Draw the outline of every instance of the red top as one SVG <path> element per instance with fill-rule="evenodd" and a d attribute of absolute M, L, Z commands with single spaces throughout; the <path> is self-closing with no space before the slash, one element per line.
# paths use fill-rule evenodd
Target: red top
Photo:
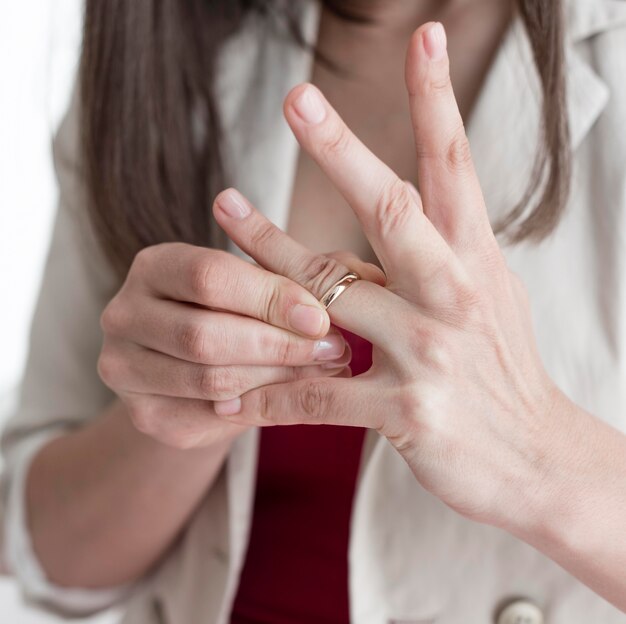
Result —
<path fill-rule="evenodd" d="M 264 427 L 261 432 L 255 501 L 249 545 L 231 617 L 231 624 L 345 624 L 349 623 L 347 552 L 351 509 L 365 429 L 327 425 Z M 353 351 L 351 367 L 354 375 L 363 373 L 371 367 L 371 344 L 358 336 L 342 330 Z"/>

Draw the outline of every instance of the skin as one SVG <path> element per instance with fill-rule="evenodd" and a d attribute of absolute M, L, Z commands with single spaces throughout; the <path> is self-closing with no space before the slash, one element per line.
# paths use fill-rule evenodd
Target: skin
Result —
<path fill-rule="evenodd" d="M 50 579 L 61 585 L 99 588 L 138 580 L 160 559 L 186 524 L 219 472 L 234 439 L 249 427 L 318 421 L 371 427 L 386 435 L 410 465 L 417 480 L 464 516 L 504 528 L 547 554 L 618 607 L 626 610 L 623 575 L 626 553 L 620 547 L 626 501 L 624 484 L 613 476 L 626 468 L 625 437 L 569 402 L 547 378 L 536 351 L 524 288 L 506 266 L 491 233 L 462 128 L 509 17 L 505 3 L 486 0 L 411 3 L 374 0 L 354 0 L 353 4 L 378 21 L 375 27 L 342 26 L 325 13 L 319 40 L 329 56 L 345 60 L 358 78 L 343 81 L 317 66 L 312 77 L 366 144 L 357 143 L 328 103 L 323 101 L 324 122 L 307 124 L 298 113 L 296 101 L 313 87 L 299 87 L 286 99 L 285 114 L 303 148 L 298 165 L 288 237 L 274 230 L 234 191 L 219 196 L 214 211 L 221 224 L 264 268 L 253 267 L 223 253 L 176 244 L 147 249 L 138 256 L 124 285 L 103 314 L 104 346 L 98 371 L 120 398 L 93 423 L 49 443 L 37 456 L 30 471 L 27 490 L 28 518 L 35 551 Z M 331 320 L 369 339 L 374 345 L 374 367 L 366 376 L 347 380 L 350 353 L 340 352 L 329 371 L 312 356 L 315 343 L 325 337 Z M 297 331 L 288 314 L 297 302 L 320 309 L 316 298 L 348 270 L 357 270 L 364 279 L 351 287 L 311 331 Z M 407 103 L 401 69 L 412 28 L 432 17 L 445 22 L 450 38 L 450 57 L 429 58 L 422 28 L 411 39 L 406 76 L 411 97 Z M 387 275 L 346 251 L 329 257 L 329 249 L 344 248 L 371 262 L 381 263 Z M 253 244 L 258 231 L 277 241 L 271 248 Z M 243 220 L 226 214 L 229 197 L 238 212 L 251 210 Z M 403 180 L 419 183 L 421 199 Z M 389 55 L 365 54 L 384 45 Z M 449 67 L 457 93 L 457 105 L 449 83 Z"/>
<path fill-rule="evenodd" d="M 501 528 L 533 545 L 620 609 L 626 611 L 626 550 L 621 539 L 626 508 L 626 482 L 614 476 L 626 473 L 626 436 L 573 404 L 550 380 L 538 355 L 525 288 L 507 266 L 491 228 L 450 77 L 445 32 L 441 24 L 430 23 L 417 30 L 411 41 L 405 69 L 422 194 L 416 193 L 355 137 L 318 89 L 311 85 L 298 86 L 286 99 L 285 116 L 299 142 L 351 206 L 388 277 L 385 287 L 363 280 L 352 285 L 330 308 L 331 320 L 374 343 L 373 366 L 367 373 L 353 379 L 312 379 L 262 387 L 237 398 L 215 404 L 215 410 L 225 421 L 248 425 L 271 426 L 301 423 L 369 427 L 386 437 L 408 464 L 419 483 L 464 517 Z M 276 228 L 233 189 L 218 196 L 213 213 L 232 239 L 267 269 L 297 280 L 301 275 L 294 267 L 315 265 L 317 255 Z M 284 264 L 275 249 L 290 249 L 290 261 Z M 314 277 L 301 284 L 318 295 Z M 335 266 L 331 271 L 341 274 L 347 267 Z"/>
<path fill-rule="evenodd" d="M 327 11 L 323 13 L 318 39 L 318 46 L 323 55 L 348 69 L 346 74 L 330 70 L 324 63 L 316 62 L 311 79 L 360 140 L 402 178 L 419 186 L 414 156 L 415 151 L 404 74 L 404 67 L 408 42 L 416 26 L 433 19 L 443 22 L 450 33 L 453 80 L 463 118 L 469 117 L 483 79 L 511 18 L 511 3 L 500 0 L 473 0 L 469 2 L 388 2 L 359 0 L 348 4 L 356 11 L 366 11 L 375 24 L 366 26 L 348 23 Z M 348 249 L 369 262 L 379 263 L 353 212 L 342 196 L 304 149 L 300 151 L 287 232 L 310 249 L 325 253 L 337 249 Z"/>
<path fill-rule="evenodd" d="M 248 427 L 225 422 L 214 415 L 213 400 L 230 398 L 257 386 L 295 379 L 351 374 L 346 367 L 352 354 L 337 330 L 329 331 L 328 315 L 314 296 L 297 283 L 247 263 L 228 253 L 179 244 L 165 244 L 146 249 L 137 256 L 124 285 L 102 314 L 103 343 L 98 373 L 120 399 L 92 424 L 50 443 L 36 456 L 28 478 L 27 495 L 30 526 L 36 551 L 54 582 L 72 586 L 95 587 L 116 585 L 138 579 L 153 565 L 183 527 L 219 471 L 234 439 Z M 345 252 L 334 256 L 379 283 L 385 283 L 381 271 Z M 306 306 L 309 331 L 297 333 L 293 322 L 302 317 L 299 306 Z M 94 552 L 103 556 L 93 563 Z M 89 558 L 70 553 L 90 553 Z"/>

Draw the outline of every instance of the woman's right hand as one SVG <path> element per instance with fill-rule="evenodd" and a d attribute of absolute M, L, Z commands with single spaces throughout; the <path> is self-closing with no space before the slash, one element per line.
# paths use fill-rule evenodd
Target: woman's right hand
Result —
<path fill-rule="evenodd" d="M 311 293 L 293 281 L 260 268 L 226 252 L 180 243 L 166 243 L 144 249 L 136 256 L 123 286 L 103 312 L 101 320 L 104 339 L 98 366 L 100 377 L 124 401 L 135 428 L 165 444 L 179 448 L 206 446 L 233 438 L 246 429 L 214 416 L 212 401 L 235 398 L 256 387 L 312 376 L 349 375 L 350 350 L 339 332 L 330 326 L 327 313 Z M 376 273 L 376 268 L 344 255 L 342 261 L 362 273 Z"/>

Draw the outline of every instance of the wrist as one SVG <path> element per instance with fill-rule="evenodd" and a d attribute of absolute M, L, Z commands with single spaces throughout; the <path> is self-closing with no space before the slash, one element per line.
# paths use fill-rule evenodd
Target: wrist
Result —
<path fill-rule="evenodd" d="M 507 515 L 501 528 L 557 560 L 571 556 L 582 542 L 593 539 L 592 530 L 593 522 L 590 516 L 599 508 L 595 500 L 600 494 L 599 482 L 603 477 L 598 471 L 596 452 L 599 436 L 605 434 L 606 425 L 577 406 L 556 388 L 538 420 L 541 425 L 529 451 L 527 471 L 521 475 L 515 491 L 518 497 L 517 504 L 511 505 L 513 512 Z"/>

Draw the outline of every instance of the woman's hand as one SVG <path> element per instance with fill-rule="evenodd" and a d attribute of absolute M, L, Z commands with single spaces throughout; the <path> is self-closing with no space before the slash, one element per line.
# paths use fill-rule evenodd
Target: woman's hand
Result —
<path fill-rule="evenodd" d="M 303 378 L 349 374 L 350 350 L 340 333 L 330 327 L 327 313 L 310 292 L 291 280 L 264 270 L 226 252 L 173 243 L 146 248 L 138 254 L 120 291 L 109 304 L 102 315 L 104 342 L 99 362 L 99 373 L 106 384 L 114 390 L 126 405 L 136 428 L 164 443 L 179 448 L 205 446 L 234 437 L 246 429 L 215 417 L 212 401 L 232 398 L 260 386 Z M 384 278 L 379 269 L 361 262 L 353 256 L 338 254 L 354 268 L 381 282 Z"/>
<path fill-rule="evenodd" d="M 530 504 L 540 481 L 544 457 L 550 453 L 550 441 L 564 424 L 552 415 L 555 402 L 563 400 L 543 368 L 535 345 L 526 293 L 520 281 L 508 269 L 493 234 L 451 84 L 443 28 L 428 24 L 413 35 L 407 63 L 407 78 L 416 144 L 421 198 L 357 140 L 314 86 L 299 86 L 286 98 L 285 115 L 299 142 L 319 164 L 353 208 L 388 277 L 386 287 L 358 280 L 329 308 L 332 321 L 374 343 L 373 367 L 365 374 L 352 379 L 312 379 L 263 387 L 216 406 L 225 421 L 261 426 L 300 423 L 329 423 L 373 428 L 386 437 L 404 457 L 422 485 L 466 517 L 500 525 Z M 214 213 L 231 238 L 267 269 L 296 280 L 319 297 L 348 267 L 334 267 L 332 280 L 318 270 L 325 263 L 274 227 L 231 189 L 217 198 Z M 234 204 L 241 206 L 238 211 L 225 209 Z"/>

